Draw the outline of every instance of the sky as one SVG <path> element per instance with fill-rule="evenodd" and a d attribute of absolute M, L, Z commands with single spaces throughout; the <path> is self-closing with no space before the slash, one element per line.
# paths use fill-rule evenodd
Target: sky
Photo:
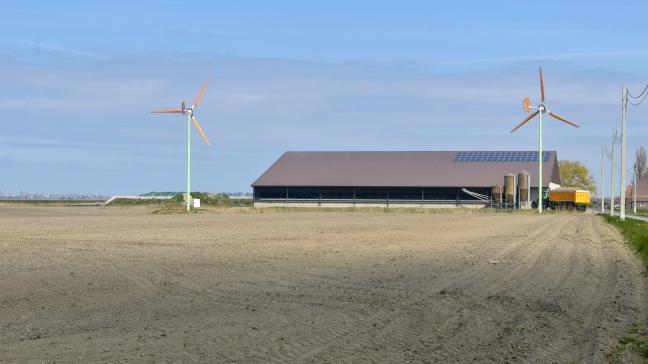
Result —
<path fill-rule="evenodd" d="M 192 189 L 203 191 L 249 192 L 251 183 L 287 150 L 538 150 L 538 121 L 531 122 L 511 135 L 510 130 L 526 116 L 520 103 L 525 95 L 536 105 L 539 101 L 538 65 L 543 65 L 548 108 L 582 125 L 577 129 L 552 119 L 544 119 L 544 150 L 557 150 L 559 159 L 582 161 L 600 182 L 602 144 L 611 147 L 612 128 L 620 128 L 621 86 L 628 86 L 632 94 L 639 95 L 648 81 L 645 16 L 648 8 L 646 1 L 545 1 L 541 2 L 495 1 L 434 2 L 430 1 L 184 1 L 162 0 L 93 2 L 85 1 L 4 1 L 0 15 L 0 125 L 0 192 L 5 193 L 31 192 L 125 194 L 183 190 L 186 178 L 186 121 L 179 116 L 150 114 L 154 108 L 177 108 L 182 100 L 191 103 L 208 77 L 209 84 L 196 114 L 213 145 L 209 149 L 192 130 Z M 648 102 L 628 108 L 628 171 L 632 169 L 634 150 L 648 143 Z M 605 186 L 610 186 L 610 161 L 606 157 Z"/>

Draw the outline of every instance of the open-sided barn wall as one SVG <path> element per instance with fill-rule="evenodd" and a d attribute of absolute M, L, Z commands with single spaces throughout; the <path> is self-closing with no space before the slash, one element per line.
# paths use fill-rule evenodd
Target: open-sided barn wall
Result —
<path fill-rule="evenodd" d="M 288 186 L 280 187 L 275 186 L 271 187 L 254 187 L 255 200 L 332 200 L 351 201 L 364 200 L 399 201 L 454 201 L 479 202 L 477 198 L 463 191 L 461 187 L 329 187 L 325 186 L 313 187 Z M 472 187 L 470 191 L 485 195 L 490 194 L 490 188 L 485 187 L 481 188 Z"/>

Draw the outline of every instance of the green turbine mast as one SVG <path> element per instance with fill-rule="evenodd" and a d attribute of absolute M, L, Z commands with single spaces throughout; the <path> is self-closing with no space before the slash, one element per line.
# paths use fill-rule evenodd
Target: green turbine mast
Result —
<path fill-rule="evenodd" d="M 202 89 L 191 106 L 187 108 L 185 101 L 182 101 L 181 108 L 177 109 L 157 110 L 151 112 L 154 113 L 178 113 L 187 116 L 187 178 L 186 207 L 187 211 L 190 211 L 191 204 L 190 189 L 191 163 L 191 124 L 192 122 L 199 133 L 208 146 L 211 147 L 211 145 L 194 114 L 197 107 L 203 96 L 209 80 L 209 78 L 205 83 Z"/>
<path fill-rule="evenodd" d="M 540 76 L 541 98 L 541 103 L 537 106 L 532 106 L 529 97 L 525 97 L 523 100 L 523 107 L 526 112 L 531 112 L 531 110 L 537 110 L 532 113 L 513 129 L 511 132 L 512 133 L 532 119 L 537 115 L 539 115 L 539 136 L 538 159 L 538 212 L 542 214 L 542 180 L 543 182 L 542 174 L 543 152 L 542 132 L 543 114 L 547 113 L 554 118 L 568 124 L 578 128 L 579 126 L 576 124 L 551 111 L 549 111 L 545 103 L 545 94 L 542 68 L 540 65 L 539 72 Z"/>

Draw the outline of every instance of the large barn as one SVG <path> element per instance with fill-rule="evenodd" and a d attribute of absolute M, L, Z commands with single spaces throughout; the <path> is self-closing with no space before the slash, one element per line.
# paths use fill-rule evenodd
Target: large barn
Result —
<path fill-rule="evenodd" d="M 252 184 L 254 195 L 254 204 L 258 207 L 281 206 L 378 206 L 445 207 L 482 207 L 489 204 L 478 196 L 491 196 L 493 186 L 503 186 L 505 174 L 530 173 L 530 200 L 537 200 L 538 182 L 538 152 L 528 151 L 364 151 L 360 152 L 331 151 L 327 152 L 286 152 Z M 543 152 L 543 189 L 547 189 L 550 183 L 560 184 L 556 151 Z"/>

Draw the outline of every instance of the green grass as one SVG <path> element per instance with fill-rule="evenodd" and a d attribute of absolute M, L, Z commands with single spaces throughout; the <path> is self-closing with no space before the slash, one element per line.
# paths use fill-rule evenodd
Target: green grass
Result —
<path fill-rule="evenodd" d="M 617 228 L 642 259 L 648 269 L 648 223 L 638 220 L 627 218 L 624 222 L 618 217 L 611 217 L 608 215 L 603 215 L 605 220 Z M 643 358 L 644 362 L 648 364 L 648 332 L 644 324 L 640 323 L 636 323 L 629 329 L 627 334 L 620 339 L 615 349 L 607 356 L 610 363 L 620 363 L 622 352 L 631 352 Z"/>
<path fill-rule="evenodd" d="M 639 210 L 638 208 L 636 216 L 637 215 L 640 216 L 648 216 L 648 210 Z M 631 210 L 630 210 L 631 212 L 633 211 Z"/>
<path fill-rule="evenodd" d="M 622 221 L 617 217 L 611 217 L 608 215 L 604 215 L 605 220 L 617 228 L 644 261 L 647 268 L 648 266 L 648 223 L 638 220 L 628 218 L 624 221 Z"/>
<path fill-rule="evenodd" d="M 118 198 L 110 202 L 109 206 L 159 206 L 164 205 L 164 203 L 171 200 L 151 199 L 134 199 L 122 198 Z"/>
<path fill-rule="evenodd" d="M 191 195 L 193 198 L 200 199 L 201 209 L 197 210 L 192 209 L 191 212 L 205 212 L 211 209 L 234 208 L 243 208 L 252 206 L 252 199 L 231 199 L 225 194 L 215 194 L 199 192 L 192 192 Z M 160 207 L 161 208 L 153 212 L 155 214 L 167 214 L 186 213 L 186 206 L 183 200 L 183 195 L 180 193 L 168 200 L 155 200 Z"/>
<path fill-rule="evenodd" d="M 177 193 L 170 199 L 163 200 L 159 199 L 136 199 L 120 198 L 113 200 L 110 204 L 110 206 L 159 206 L 161 210 L 169 211 L 182 210 L 185 206 L 182 193 Z M 191 195 L 194 198 L 200 199 L 202 208 L 217 207 L 245 207 L 253 205 L 251 199 L 249 200 L 230 199 L 226 194 L 211 194 L 200 192 L 192 192 Z"/>
<path fill-rule="evenodd" d="M 648 332 L 646 329 L 644 324 L 640 323 L 634 323 L 628 330 L 627 334 L 620 339 L 619 340 L 617 345 L 613 351 L 607 355 L 608 361 L 611 363 L 619 363 L 623 352 L 631 352 L 639 356 L 644 359 L 644 362 L 648 363 Z"/>
<path fill-rule="evenodd" d="M 209 194 L 201 192 L 194 192 L 190 194 L 193 196 L 191 197 L 200 199 L 201 205 L 204 205 L 216 207 L 244 207 L 252 205 L 252 199 L 231 199 L 225 194 Z M 179 198 L 180 201 L 182 201 L 182 195 L 177 195 L 173 198 Z"/>
<path fill-rule="evenodd" d="M 163 192 L 150 192 L 141 194 L 138 196 L 144 196 L 142 197 L 151 196 L 174 196 L 181 192 L 174 192 L 167 191 Z"/>

